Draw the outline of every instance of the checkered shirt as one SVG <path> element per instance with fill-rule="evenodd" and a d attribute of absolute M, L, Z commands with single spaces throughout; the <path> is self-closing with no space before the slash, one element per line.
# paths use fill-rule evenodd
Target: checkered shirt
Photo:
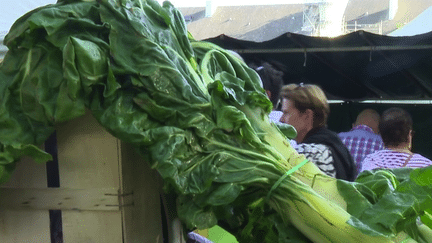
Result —
<path fill-rule="evenodd" d="M 375 134 L 371 128 L 365 125 L 358 125 L 347 132 L 343 132 L 338 134 L 342 141 L 348 149 L 354 160 L 356 164 L 357 171 L 361 171 L 362 166 L 362 162 L 367 155 L 379 150 L 382 150 L 384 147 L 384 145 L 380 135 Z"/>

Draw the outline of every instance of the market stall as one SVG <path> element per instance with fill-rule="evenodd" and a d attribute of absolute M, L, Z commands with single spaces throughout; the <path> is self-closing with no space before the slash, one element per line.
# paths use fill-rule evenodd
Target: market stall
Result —
<path fill-rule="evenodd" d="M 329 177 L 292 148 L 287 140 L 296 136 L 295 130 L 289 125 L 276 125 L 268 121 L 268 114 L 272 108 L 257 73 L 230 51 L 212 43 L 190 39 L 182 14 L 167 1 L 162 7 L 155 1 L 69 1 L 41 8 L 20 18 L 5 38 L 8 51 L 0 67 L 0 204 L 2 208 L 2 236 L 7 242 L 49 240 L 92 242 L 184 242 L 183 232 L 220 226 L 235 236 L 239 242 L 429 242 L 432 224 L 430 176 L 431 168 L 367 172 L 355 183 Z M 368 94 L 372 91 L 364 87 L 358 94 Z M 27 184 L 29 178 L 38 182 Z"/>

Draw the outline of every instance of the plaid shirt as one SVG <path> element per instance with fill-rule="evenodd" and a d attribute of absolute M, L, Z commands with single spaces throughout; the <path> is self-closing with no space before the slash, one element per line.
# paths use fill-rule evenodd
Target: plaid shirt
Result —
<path fill-rule="evenodd" d="M 358 125 L 350 130 L 349 132 L 343 132 L 338 134 L 342 141 L 346 146 L 352 155 L 357 167 L 357 171 L 361 171 L 362 167 L 362 162 L 367 155 L 379 150 L 382 150 L 384 147 L 383 141 L 379 135 L 375 134 L 371 128 L 365 125 Z"/>

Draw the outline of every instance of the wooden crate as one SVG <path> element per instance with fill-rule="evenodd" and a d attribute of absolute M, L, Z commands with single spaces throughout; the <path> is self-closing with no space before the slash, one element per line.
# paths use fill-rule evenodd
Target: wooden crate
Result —
<path fill-rule="evenodd" d="M 28 242 L 37 243 L 57 242 L 114 243 L 150 242 L 148 243 L 183 242 L 181 226 L 175 216 L 174 212 L 162 191 L 162 180 L 156 171 L 151 169 L 145 161 L 126 143 L 118 140 L 103 129 L 89 113 L 84 116 L 56 127 L 56 133 L 49 145 L 53 151 L 54 160 L 49 166 L 53 163 L 58 164 L 58 175 L 53 174 L 57 166 L 49 167 L 45 164 L 38 164 L 26 158 L 20 161 L 10 181 L 0 187 L 0 234 L 2 243 Z M 48 187 L 49 182 L 57 179 L 58 187 Z"/>

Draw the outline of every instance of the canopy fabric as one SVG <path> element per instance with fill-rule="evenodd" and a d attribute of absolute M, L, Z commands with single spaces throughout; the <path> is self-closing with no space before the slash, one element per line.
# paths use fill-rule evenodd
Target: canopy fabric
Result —
<path fill-rule="evenodd" d="M 402 37 L 393 37 L 374 34 L 362 31 L 358 31 L 335 38 L 314 37 L 290 33 L 286 33 L 274 39 L 263 42 L 254 42 L 239 40 L 225 35 L 221 35 L 205 40 L 217 44 L 227 49 L 235 51 L 241 55 L 247 63 L 258 63 L 264 61 L 271 63 L 284 72 L 285 83 L 306 82 L 320 85 L 325 91 L 330 99 L 339 99 L 347 101 L 356 101 L 368 99 L 395 99 L 402 100 L 421 99 L 432 100 L 432 32 L 414 36 Z"/>

